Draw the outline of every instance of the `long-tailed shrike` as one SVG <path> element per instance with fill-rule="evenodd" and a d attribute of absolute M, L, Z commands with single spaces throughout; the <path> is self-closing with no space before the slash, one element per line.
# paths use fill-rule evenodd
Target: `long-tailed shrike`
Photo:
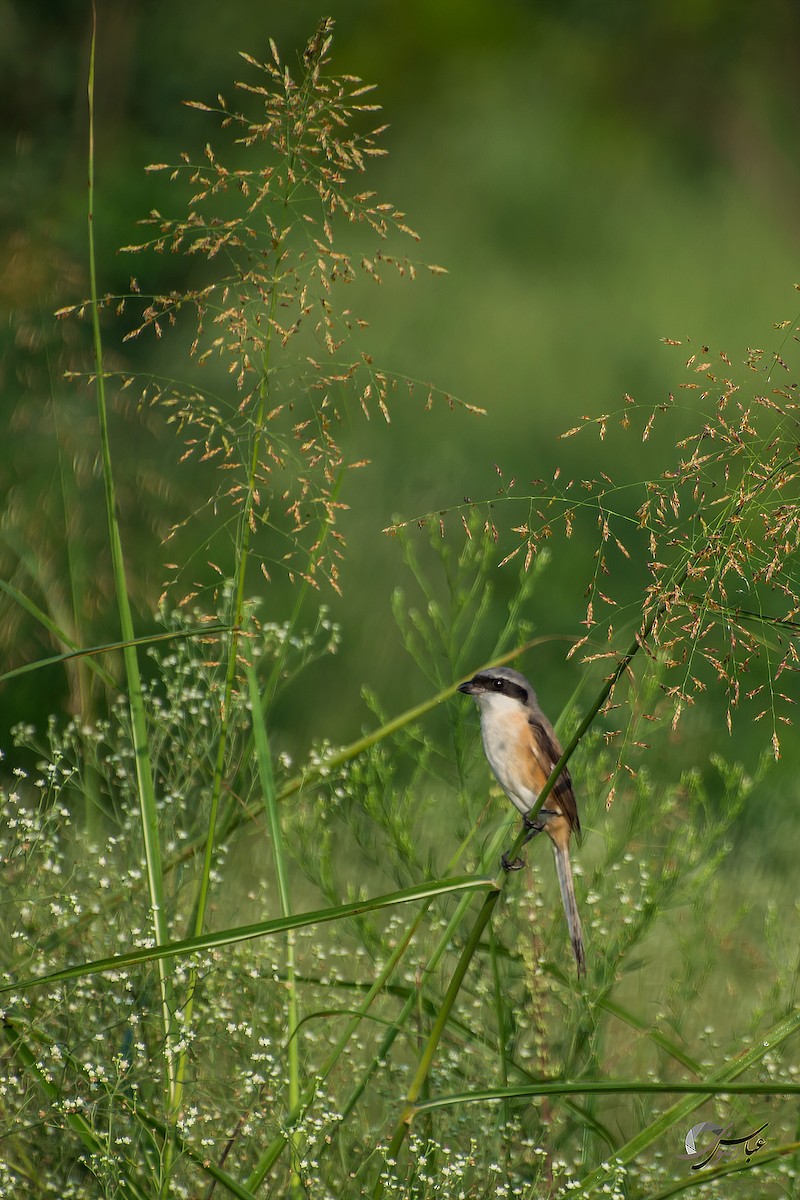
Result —
<path fill-rule="evenodd" d="M 552 841 L 559 884 L 579 976 L 585 973 L 585 957 L 581 926 L 575 897 L 569 852 L 570 834 L 580 835 L 580 823 L 569 770 L 564 768 L 543 807 L 532 820 L 527 816 L 561 755 L 562 751 L 552 726 L 540 707 L 532 686 L 524 676 L 511 668 L 499 667 L 478 672 L 471 680 L 460 685 L 458 690 L 474 697 L 479 706 L 483 746 L 492 771 L 506 794 L 522 815 L 527 831 L 526 841 L 544 829 Z M 502 863 L 506 869 L 515 869 L 520 863 L 510 863 L 504 854 Z"/>

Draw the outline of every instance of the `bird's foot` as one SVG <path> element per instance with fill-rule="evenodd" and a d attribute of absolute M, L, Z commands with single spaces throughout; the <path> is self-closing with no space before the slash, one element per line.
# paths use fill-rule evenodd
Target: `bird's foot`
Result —
<path fill-rule="evenodd" d="M 525 841 L 526 843 L 538 834 L 544 830 L 544 822 L 539 812 L 534 818 L 525 813 L 523 816 L 523 826 L 526 834 Z"/>
<path fill-rule="evenodd" d="M 504 853 L 501 858 L 501 865 L 506 872 L 517 871 L 521 869 L 525 866 L 525 859 L 518 857 L 511 861 L 507 853 Z"/>

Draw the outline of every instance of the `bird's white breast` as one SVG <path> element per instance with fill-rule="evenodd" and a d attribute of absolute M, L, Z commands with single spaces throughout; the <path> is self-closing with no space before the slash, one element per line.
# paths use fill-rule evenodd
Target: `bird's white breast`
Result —
<path fill-rule="evenodd" d="M 537 797 L 520 779 L 519 755 L 529 752 L 527 746 L 530 734 L 526 711 L 517 700 L 499 693 L 484 693 L 479 697 L 482 740 L 487 759 L 498 781 L 508 797 L 521 813 L 526 813 L 530 809 Z"/>

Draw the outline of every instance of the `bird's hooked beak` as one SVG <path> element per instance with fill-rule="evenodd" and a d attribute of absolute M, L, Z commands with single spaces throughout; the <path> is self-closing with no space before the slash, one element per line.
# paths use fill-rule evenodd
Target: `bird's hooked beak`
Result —
<path fill-rule="evenodd" d="M 485 690 L 478 684 L 474 678 L 459 685 L 457 690 L 468 695 L 472 695 L 474 696 Z"/>

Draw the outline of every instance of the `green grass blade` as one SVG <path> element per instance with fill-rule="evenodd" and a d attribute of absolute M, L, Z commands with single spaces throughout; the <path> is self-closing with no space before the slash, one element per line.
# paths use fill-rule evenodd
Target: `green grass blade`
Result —
<path fill-rule="evenodd" d="M 430 1111 L 476 1102 L 497 1102 L 514 1099 L 556 1095 L 560 1096 L 622 1094 L 641 1094 L 654 1095 L 683 1094 L 698 1095 L 706 1098 L 711 1095 L 800 1095 L 800 1083 L 721 1083 L 717 1085 L 701 1082 L 685 1082 L 663 1083 L 634 1080 L 579 1080 L 575 1081 L 557 1081 L 507 1087 L 483 1089 L 437 1097 L 414 1104 L 411 1113 L 412 1117 Z"/>
<path fill-rule="evenodd" d="M 489 941 L 493 988 L 493 995 L 495 1014 L 495 1020 L 498 1033 L 498 1053 L 502 1083 L 503 1088 L 509 1087 L 509 1063 L 507 1051 L 506 1024 L 507 1026 L 506 1010 L 497 944 L 494 932 L 494 926 L 489 924 Z M 509 1118 L 509 1107 L 504 1104 L 503 1119 L 507 1125 Z"/>
<path fill-rule="evenodd" d="M 254 668 L 249 662 L 246 668 L 252 718 L 252 728 L 262 794 L 270 831 L 275 869 L 282 916 L 287 917 L 292 914 L 281 826 L 263 705 Z M 298 1108 L 300 1097 L 299 1064 L 299 1023 L 297 990 L 295 976 L 295 955 L 294 932 L 289 930 L 286 937 L 286 975 L 288 1031 L 288 1097 L 290 1114 Z M 293 1165 L 291 1183 L 292 1194 L 297 1198 L 302 1194 L 300 1177 Z M 300 1144 L 297 1132 L 292 1131 L 294 1165 L 299 1154 Z"/>
<path fill-rule="evenodd" d="M 478 876 L 463 876 L 419 885 L 374 898 L 318 910 L 226 929 L 180 940 L 141 948 L 7 984 L 0 987 L 0 993 L 19 992 L 41 985 L 45 986 L 115 970 L 125 970 L 146 962 L 157 961 L 213 949 L 260 937 L 279 935 L 291 930 L 345 919 L 397 905 L 465 891 L 471 893 L 496 887 L 493 880 Z"/>
<path fill-rule="evenodd" d="M 87 662 L 109 688 L 116 688 L 116 684 L 112 676 L 94 661 L 94 657 L 101 654 L 123 650 L 130 646 L 135 647 L 196 637 L 205 637 L 212 633 L 227 631 L 229 626 L 219 624 L 200 627 L 192 630 L 169 632 L 161 634 L 142 635 L 129 641 L 119 641 L 83 648 L 77 646 L 62 634 L 58 635 L 65 643 L 73 647 L 70 651 L 28 663 L 0 675 L 0 683 L 24 674 L 74 659 L 86 658 Z M 0 589 L 4 586 L 0 580 Z"/>
<path fill-rule="evenodd" d="M 32 600 L 8 581 L 0 579 L 0 591 L 4 592 L 40 624 L 58 641 L 69 648 L 69 652 L 39 660 L 32 664 L 28 663 L 0 675 L 0 683 L 43 666 L 59 662 L 91 652 L 81 650 L 75 641 L 43 610 Z M 99 675 L 107 686 L 114 687 L 114 680 L 98 663 L 89 658 L 89 664 Z"/>
<path fill-rule="evenodd" d="M 151 914 L 156 943 L 161 946 L 169 940 L 163 894 L 163 878 L 157 809 L 148 743 L 147 725 L 126 576 L 116 502 L 103 368 L 103 347 L 100 326 L 94 228 L 94 89 L 97 22 L 96 6 L 93 1 L 89 68 L 87 88 L 89 124 L 88 167 L 88 239 L 92 326 L 101 456 L 112 566 L 121 632 L 125 646 L 123 652 L 127 682 L 139 801 Z M 162 1017 L 166 1047 L 169 1051 L 173 1021 L 173 1007 L 163 958 L 159 963 Z M 169 1052 L 164 1057 L 170 1092 L 174 1090 L 175 1080 L 173 1055 Z"/>

